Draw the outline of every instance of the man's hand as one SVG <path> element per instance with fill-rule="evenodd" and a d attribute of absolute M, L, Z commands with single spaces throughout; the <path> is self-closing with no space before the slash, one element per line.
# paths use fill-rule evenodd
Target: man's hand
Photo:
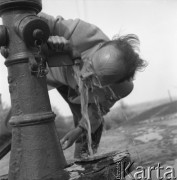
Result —
<path fill-rule="evenodd" d="M 68 148 L 73 145 L 73 144 L 78 138 L 82 133 L 84 131 L 79 127 L 76 128 L 67 133 L 60 141 L 61 145 L 62 145 L 62 149 L 64 150 Z"/>
<path fill-rule="evenodd" d="M 64 38 L 65 37 L 57 36 L 50 36 L 47 42 L 48 45 L 50 49 L 56 52 L 63 52 L 68 51 L 70 45 L 69 41 Z"/>

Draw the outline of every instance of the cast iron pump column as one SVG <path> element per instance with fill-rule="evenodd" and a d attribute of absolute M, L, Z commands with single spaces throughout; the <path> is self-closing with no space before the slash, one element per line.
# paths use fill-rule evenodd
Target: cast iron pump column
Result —
<path fill-rule="evenodd" d="M 0 0 L 0 14 L 4 24 L 0 27 L 0 39 L 1 53 L 6 59 L 5 64 L 8 69 L 8 75 L 9 89 L 11 97 L 12 112 L 12 116 L 10 120 L 10 123 L 12 127 L 12 143 L 9 173 L 9 180 L 38 180 L 61 179 L 60 177 L 62 169 L 66 166 L 66 161 L 58 139 L 54 121 L 55 116 L 51 109 L 47 88 L 45 73 L 46 75 L 45 63 L 41 57 L 40 50 L 40 46 L 47 41 L 49 34 L 49 28 L 47 24 L 35 15 L 42 10 L 41 0 Z"/>

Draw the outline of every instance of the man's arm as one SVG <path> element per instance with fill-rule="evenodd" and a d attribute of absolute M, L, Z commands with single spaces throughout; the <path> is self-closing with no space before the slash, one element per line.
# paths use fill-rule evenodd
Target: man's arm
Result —
<path fill-rule="evenodd" d="M 61 36 L 70 41 L 70 44 L 77 50 L 81 53 L 83 53 L 88 50 L 94 48 L 94 47 L 100 45 L 98 44 L 106 41 L 109 41 L 109 38 L 96 26 L 92 24 L 86 22 L 79 19 L 71 19 L 65 20 L 63 17 L 59 16 L 56 18 L 54 18 L 54 17 L 44 13 L 39 13 L 38 16 L 45 20 L 49 26 L 51 36 Z"/>
<path fill-rule="evenodd" d="M 66 101 L 68 104 L 72 112 L 74 121 L 75 127 L 74 129 L 67 133 L 61 141 L 61 142 L 63 149 L 65 149 L 69 147 L 78 139 L 81 134 L 87 131 L 87 126 L 84 119 L 82 119 L 81 109 L 81 105 L 72 103 L 68 100 L 68 94 L 75 94 L 75 91 L 70 88 L 67 86 L 62 86 L 56 89 L 58 90 L 58 91 Z M 99 128 L 102 123 L 103 118 L 99 116 L 96 105 L 94 104 L 89 104 L 88 111 L 89 118 L 91 127 L 91 133 L 93 133 Z"/>
<path fill-rule="evenodd" d="M 71 46 L 81 53 L 81 57 L 84 61 L 90 58 L 95 50 L 104 42 L 109 40 L 109 38 L 97 27 L 96 26 L 78 19 L 71 20 L 73 19 L 66 20 L 60 16 L 56 18 L 47 14 L 43 13 L 39 13 L 38 16 L 42 18 L 45 22 L 46 21 L 50 28 L 50 35 L 53 36 L 58 36 L 62 38 L 64 38 L 69 42 Z M 55 85 L 54 88 L 58 87 L 60 87 L 56 85 L 61 83 L 69 86 L 73 88 L 77 85 L 76 84 L 75 82 L 73 86 L 74 79 L 71 75 L 71 72 L 65 71 L 65 67 L 52 67 L 54 68 L 49 68 L 49 72 L 47 76 L 47 81 L 48 79 L 51 86 Z M 51 58 L 54 65 L 54 61 L 59 61 L 57 60 L 65 58 L 67 62 L 68 61 L 67 57 L 56 56 L 56 53 L 55 55 L 48 58 L 48 62 L 49 62 Z"/>

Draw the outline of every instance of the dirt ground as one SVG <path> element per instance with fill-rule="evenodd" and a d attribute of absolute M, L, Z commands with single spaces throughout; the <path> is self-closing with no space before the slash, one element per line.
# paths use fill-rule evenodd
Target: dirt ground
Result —
<path fill-rule="evenodd" d="M 133 160 L 135 161 L 137 166 L 141 166 L 145 167 L 150 166 L 154 166 L 159 163 L 165 166 L 171 166 L 176 167 L 176 173 L 177 171 L 177 113 L 175 114 L 168 115 L 165 117 L 159 117 L 151 118 L 146 120 L 133 123 L 126 122 L 120 125 L 120 127 L 116 129 L 104 132 L 103 135 L 98 153 L 101 154 L 117 150 L 123 151 L 122 150 L 128 149 L 131 155 Z M 0 161 L 0 175 L 4 174 L 8 172 L 9 154 Z M 67 160 L 71 160 L 73 156 L 74 146 L 64 151 L 65 156 Z"/>
<path fill-rule="evenodd" d="M 146 166 L 155 165 L 158 163 L 172 165 L 174 164 L 175 160 L 177 160 L 177 114 L 174 114 L 159 118 L 154 118 L 129 124 L 131 123 L 126 122 L 123 124 L 121 124 L 119 128 L 113 130 L 105 131 L 103 134 L 98 152 L 98 154 L 101 154 L 117 150 L 124 151 L 122 150 L 128 149 L 132 157 L 137 163 L 139 165 Z M 74 148 L 72 147 L 64 152 L 67 159 L 72 159 L 73 153 Z"/>
<path fill-rule="evenodd" d="M 133 161 L 135 161 L 135 167 L 141 167 L 145 168 L 145 174 L 147 178 L 147 167 L 157 167 L 158 162 L 164 169 L 163 171 L 160 171 L 162 178 L 167 168 L 172 167 L 174 170 L 175 177 L 177 177 L 177 114 L 173 114 L 165 117 L 157 118 L 152 118 L 144 121 L 140 121 L 132 124 L 126 122 L 121 126 L 117 129 L 104 133 L 101 143 L 99 153 L 103 152 L 112 151 L 120 149 L 121 150 L 128 149 L 131 155 Z M 153 170 L 151 175 L 153 180 L 157 180 L 157 172 Z M 138 171 L 135 170 L 131 173 L 133 174 Z M 130 176 L 129 179 L 133 179 Z"/>

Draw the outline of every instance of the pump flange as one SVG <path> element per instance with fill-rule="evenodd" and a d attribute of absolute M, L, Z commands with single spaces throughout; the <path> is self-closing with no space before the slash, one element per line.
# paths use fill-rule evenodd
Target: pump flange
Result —
<path fill-rule="evenodd" d="M 15 9 L 31 9 L 37 13 L 40 12 L 42 8 L 42 4 L 41 0 L 1 0 L 0 3 L 0 16 L 4 11 L 8 10 L 8 11 L 12 9 L 14 10 Z"/>

